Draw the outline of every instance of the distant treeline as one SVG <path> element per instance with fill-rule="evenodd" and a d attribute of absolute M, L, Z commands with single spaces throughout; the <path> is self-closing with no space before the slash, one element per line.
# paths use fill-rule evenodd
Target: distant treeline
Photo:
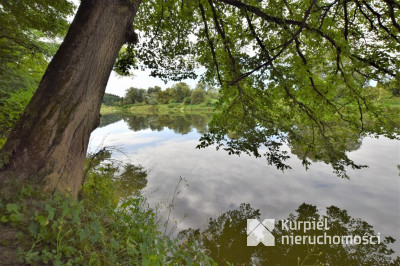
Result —
<path fill-rule="evenodd" d="M 103 104 L 110 106 L 121 106 L 135 104 L 143 105 L 144 104 L 152 105 L 173 103 L 196 104 L 200 104 L 205 102 L 210 105 L 214 105 L 218 101 L 219 97 L 218 89 L 212 86 L 202 83 L 198 83 L 194 89 L 192 89 L 184 82 L 175 83 L 172 87 L 162 90 L 160 86 L 151 87 L 144 89 L 132 87 L 126 90 L 125 96 L 123 97 L 107 93 L 104 95 Z"/>
<path fill-rule="evenodd" d="M 103 98 L 102 103 L 108 106 L 120 106 L 122 102 L 123 99 L 124 98 L 113 94 L 105 93 L 104 97 Z"/>

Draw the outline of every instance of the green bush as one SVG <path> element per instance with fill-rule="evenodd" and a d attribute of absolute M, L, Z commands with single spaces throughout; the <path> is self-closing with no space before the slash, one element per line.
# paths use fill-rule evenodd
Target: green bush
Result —
<path fill-rule="evenodd" d="M 206 95 L 205 91 L 203 89 L 199 88 L 198 88 L 194 90 L 191 95 L 191 104 L 199 104 L 203 102 L 204 102 Z"/>
<path fill-rule="evenodd" d="M 209 106 L 216 106 L 219 100 L 215 99 L 210 99 L 208 100 L 206 105 Z"/>
<path fill-rule="evenodd" d="M 34 89 L 26 89 L 24 90 L 20 90 L 16 92 L 9 94 L 2 94 L 0 91 L 0 148 L 3 146 L 12 128 L 24 110 L 26 105 L 28 104 L 34 92 Z"/>
<path fill-rule="evenodd" d="M 126 104 L 128 105 L 123 105 L 122 108 L 124 109 L 128 109 L 136 105 L 132 104 Z"/>
<path fill-rule="evenodd" d="M 192 104 L 191 103 L 191 97 L 186 97 L 183 99 L 183 103 L 186 105 Z"/>
<path fill-rule="evenodd" d="M 175 103 L 171 102 L 168 104 L 168 108 L 173 108 L 179 105 L 179 103 Z"/>

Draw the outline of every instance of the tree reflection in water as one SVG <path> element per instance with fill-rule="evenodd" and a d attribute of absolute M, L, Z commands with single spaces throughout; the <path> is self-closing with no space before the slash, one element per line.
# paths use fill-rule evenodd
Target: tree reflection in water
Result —
<path fill-rule="evenodd" d="M 269 149 L 265 154 L 268 163 L 274 165 L 279 169 L 284 170 L 292 167 L 284 162 L 290 157 L 290 154 L 282 149 L 283 144 L 287 144 L 291 151 L 291 155 L 296 155 L 301 161 L 303 165 L 307 168 L 314 162 L 323 162 L 332 166 L 334 173 L 340 177 L 348 178 L 347 171 L 349 168 L 360 169 L 368 166 L 358 164 L 349 159 L 347 155 L 349 151 L 354 151 L 360 148 L 364 136 L 358 132 L 345 128 L 340 125 L 336 125 L 334 134 L 327 132 L 324 138 L 317 138 L 312 129 L 301 124 L 299 125 L 292 125 L 294 129 L 284 136 L 279 138 L 272 133 L 276 131 L 263 128 L 252 129 L 250 132 L 245 133 L 237 131 L 225 131 L 226 135 L 220 135 L 221 139 L 228 138 L 222 143 L 217 144 L 217 148 L 223 148 L 230 154 L 240 154 L 242 151 L 248 154 L 252 154 L 256 157 L 262 157 L 261 151 L 263 147 Z M 119 114 L 111 114 L 102 116 L 100 128 L 123 119 L 132 131 L 139 131 L 149 129 L 153 131 L 162 131 L 166 128 L 172 130 L 177 134 L 185 135 L 196 129 L 198 133 L 203 135 L 200 140 L 198 148 L 206 147 L 214 142 L 209 139 L 208 125 L 211 120 L 211 116 L 206 114 L 137 114 L 133 115 Z M 265 131 L 272 134 L 269 139 L 265 139 L 265 136 L 260 133 Z"/>
<path fill-rule="evenodd" d="M 130 129 L 134 131 L 138 131 L 148 129 L 150 128 L 153 131 L 162 131 L 165 127 L 172 130 L 177 134 L 182 134 L 182 135 L 190 133 L 195 128 L 200 134 L 204 133 L 207 127 L 210 117 L 206 115 L 196 114 L 160 114 L 158 115 L 132 115 L 124 117 L 124 119 L 128 124 Z"/>
<path fill-rule="evenodd" d="M 140 195 L 142 189 L 146 187 L 148 181 L 147 180 L 148 171 L 142 166 L 129 163 L 124 163 L 121 161 L 115 160 L 111 158 L 113 149 L 112 147 L 105 147 L 92 154 L 88 154 L 84 172 L 84 181 L 86 182 L 86 186 L 93 186 L 95 194 L 98 188 L 109 191 L 115 194 L 117 200 L 123 198 Z M 109 183 L 111 187 L 103 187 L 97 183 L 100 178 L 104 179 L 103 185 Z M 115 190 L 111 190 L 112 187 Z"/>
<path fill-rule="evenodd" d="M 253 219 L 264 220 L 259 211 L 254 209 L 248 204 L 241 204 L 238 209 L 228 211 L 216 218 L 210 218 L 208 227 L 203 230 L 197 229 L 189 229 L 182 231 L 178 234 L 178 239 L 184 243 L 190 240 L 195 240 L 219 265 L 224 265 L 228 262 L 238 265 L 363 265 L 399 265 L 400 257 L 393 257 L 394 252 L 388 245 L 395 242 L 394 238 L 380 236 L 381 244 L 342 245 L 338 244 L 315 245 L 307 244 L 282 244 L 282 236 L 299 235 L 321 235 L 325 233 L 330 236 L 336 236 L 359 235 L 376 236 L 377 234 L 367 222 L 357 218 L 352 218 L 346 211 L 334 206 L 327 207 L 325 214 L 320 215 L 316 206 L 304 203 L 297 209 L 295 214 L 290 214 L 287 220 L 294 221 L 314 221 L 327 219 L 328 229 L 320 230 L 310 230 L 305 233 L 301 230 L 282 230 L 282 221 L 276 221 L 275 228 L 272 232 L 275 237 L 275 247 L 266 247 L 261 243 L 255 247 L 247 247 L 246 236 L 247 219 Z"/>
<path fill-rule="evenodd" d="M 199 134 L 205 134 L 207 127 L 207 125 L 211 118 L 211 114 L 137 114 L 133 115 L 119 114 L 109 114 L 101 116 L 101 121 L 99 127 L 104 127 L 108 125 L 119 121 L 123 119 L 128 125 L 131 130 L 135 131 L 139 131 L 149 129 L 153 131 L 161 131 L 165 128 L 172 129 L 175 133 L 184 135 L 196 129 Z"/>
<path fill-rule="evenodd" d="M 400 265 L 400 257 L 395 257 L 390 245 L 395 239 L 388 237 L 380 236 L 381 244 L 355 245 L 297 245 L 281 244 L 282 236 L 289 235 L 300 235 L 304 233 L 281 230 L 281 225 L 277 222 L 273 232 L 276 243 L 276 247 L 266 247 L 261 244 L 255 247 L 247 247 L 246 238 L 246 231 L 247 219 L 257 219 L 261 221 L 265 218 L 275 218 L 261 216 L 259 210 L 255 210 L 248 204 L 243 204 L 236 210 L 231 210 L 224 213 L 217 218 L 211 218 L 206 229 L 190 229 L 180 232 L 178 237 L 183 243 L 182 248 L 186 248 L 184 244 L 190 239 L 195 239 L 204 250 L 218 263 L 225 266 L 227 261 L 236 265 Z M 326 146 L 324 141 L 313 137 L 312 131 L 306 127 L 296 126 L 296 136 L 288 135 L 287 142 L 292 154 L 296 156 L 308 166 L 307 160 L 314 162 L 321 161 L 332 165 L 334 170 L 340 175 L 352 162 L 346 160 L 346 153 L 360 148 L 362 137 L 356 132 L 352 132 L 344 128 L 338 131 L 336 137 L 329 143 L 333 146 Z M 329 229 L 322 231 L 309 231 L 306 235 L 317 235 L 325 233 L 332 236 L 363 235 L 377 235 L 372 226 L 360 219 L 350 217 L 347 211 L 334 206 L 326 208 L 325 214 L 320 214 L 315 206 L 303 203 L 288 219 L 295 221 L 303 221 L 315 219 L 323 220 L 325 217 L 328 221 Z M 178 134 L 187 134 L 195 129 L 201 134 L 205 133 L 208 128 L 209 117 L 205 115 L 183 115 L 139 115 L 104 117 L 103 126 L 105 121 L 112 123 L 122 119 L 126 122 L 131 130 L 138 131 L 148 129 L 155 131 L 160 131 L 167 128 Z M 139 166 L 132 166 L 126 171 L 135 173 L 139 176 L 138 180 L 126 178 L 116 179 L 122 192 L 125 196 L 140 190 L 135 190 L 129 185 L 143 187 L 147 184 L 147 172 Z M 229 132 L 229 139 L 240 141 L 242 136 L 234 132 Z"/>

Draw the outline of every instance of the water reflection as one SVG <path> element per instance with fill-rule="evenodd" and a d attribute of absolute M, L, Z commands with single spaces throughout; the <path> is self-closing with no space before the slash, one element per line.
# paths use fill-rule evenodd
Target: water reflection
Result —
<path fill-rule="evenodd" d="M 139 194 L 141 190 L 145 188 L 147 184 L 147 176 L 148 172 L 144 167 L 140 165 L 127 164 L 123 166 L 122 173 L 116 176 L 114 180 L 116 181 L 114 186 L 119 196 L 125 198 L 134 195 Z"/>
<path fill-rule="evenodd" d="M 327 143 L 322 139 L 314 138 L 312 130 L 306 127 L 298 126 L 297 131 L 297 136 L 292 136 L 288 138 L 291 151 L 291 153 L 296 155 L 305 164 L 309 164 L 308 161 L 316 162 L 321 161 L 327 164 L 338 165 L 343 158 L 345 158 L 346 153 L 357 150 L 361 147 L 362 139 L 358 132 L 352 131 L 344 127 L 342 128 L 336 128 L 334 142 L 334 146 L 327 146 Z"/>
<path fill-rule="evenodd" d="M 99 128 L 101 128 L 119 121 L 122 119 L 122 115 L 117 113 L 116 114 L 112 114 L 102 115 L 101 114 L 100 123 L 98 127 Z"/>
<path fill-rule="evenodd" d="M 165 128 L 171 129 L 177 134 L 182 134 L 182 135 L 190 133 L 194 129 L 196 129 L 198 133 L 202 134 L 206 132 L 207 125 L 210 120 L 210 115 L 194 114 L 159 114 L 161 115 L 153 114 L 130 115 L 116 114 L 109 114 L 101 117 L 101 122 L 99 127 L 103 127 L 116 122 L 122 119 L 126 122 L 131 130 L 136 131 L 140 131 L 150 129 L 153 131 L 161 131 Z"/>
<path fill-rule="evenodd" d="M 124 151 L 124 155 L 115 153 L 112 158 L 143 166 L 147 171 L 147 184 L 145 192 L 151 206 L 156 206 L 158 202 L 165 200 L 175 189 L 180 176 L 185 177 L 189 186 L 176 200 L 171 215 L 178 220 L 188 215 L 179 226 L 178 230 L 190 228 L 205 228 L 208 224 L 208 217 L 214 217 L 229 209 L 237 209 L 242 202 L 248 202 L 255 208 L 260 209 L 262 214 L 277 219 L 283 219 L 302 202 L 312 202 L 319 206 L 338 206 L 367 221 L 383 235 L 392 235 L 399 240 L 400 196 L 398 173 L 399 157 L 399 141 L 382 138 L 364 138 L 361 143 L 357 136 L 350 135 L 349 141 L 342 140 L 345 152 L 353 161 L 370 166 L 359 170 L 348 169 L 351 180 L 337 178 L 332 172 L 331 166 L 327 165 L 323 155 L 304 146 L 292 144 L 283 147 L 291 157 L 287 162 L 292 168 L 283 172 L 278 170 L 273 166 L 266 165 L 265 161 L 248 156 L 230 156 L 225 152 L 217 152 L 214 147 L 202 149 L 196 149 L 201 132 L 207 128 L 207 117 L 176 115 L 161 118 L 153 115 L 137 115 L 131 118 L 120 116 L 120 120 L 93 132 L 90 146 L 92 150 L 101 145 L 122 147 Z M 302 156 L 307 156 L 315 161 L 307 171 L 302 165 Z M 139 127 L 133 127 L 128 121 L 141 121 Z M 129 154 L 129 161 L 125 154 Z"/>
<path fill-rule="evenodd" d="M 106 147 L 93 153 L 89 153 L 85 164 L 84 175 L 84 182 L 88 185 L 93 185 L 94 189 L 94 193 L 97 193 L 96 189 L 100 186 L 96 184 L 99 178 L 105 179 L 113 183 L 113 187 L 115 190 L 116 197 L 119 199 L 139 195 L 146 186 L 148 181 L 147 180 L 148 171 L 143 166 L 130 163 L 124 163 L 121 161 L 112 159 L 112 153 L 116 151 L 114 148 Z M 84 194 L 84 191 L 80 192 Z"/>
<path fill-rule="evenodd" d="M 256 219 L 261 221 L 265 218 L 260 216 L 260 211 L 252 208 L 250 204 L 241 204 L 238 209 L 228 211 L 215 218 L 210 218 L 208 225 L 205 229 L 188 229 L 180 232 L 178 237 L 183 243 L 189 240 L 194 240 L 220 265 L 230 262 L 236 265 L 399 265 L 400 257 L 395 258 L 391 256 L 394 252 L 387 244 L 395 242 L 393 238 L 387 237 L 378 244 L 341 245 L 337 244 L 326 245 L 302 244 L 283 243 L 284 236 L 300 236 L 304 235 L 317 237 L 325 234 L 329 236 L 364 236 L 373 237 L 375 241 L 377 234 L 371 225 L 359 218 L 353 218 L 344 210 L 334 206 L 327 207 L 325 215 L 320 215 L 316 206 L 304 203 L 297 208 L 296 214 L 290 214 L 286 219 L 285 225 L 299 221 L 324 221 L 329 229 L 317 230 L 310 229 L 304 233 L 304 227 L 298 228 L 282 226 L 282 220 L 276 222 L 275 227 L 272 232 L 275 237 L 275 247 L 266 247 L 261 243 L 254 247 L 247 247 L 246 241 L 247 237 L 246 227 L 248 219 Z"/>
<path fill-rule="evenodd" d="M 292 154 L 297 156 L 307 168 L 313 162 L 321 161 L 327 164 L 331 164 L 338 175 L 343 177 L 347 177 L 344 166 L 350 166 L 354 169 L 359 169 L 365 167 L 364 165 L 355 164 L 352 160 L 348 159 L 346 153 L 360 148 L 362 142 L 362 138 L 357 132 L 351 131 L 345 128 L 338 128 L 335 132 L 335 146 L 327 146 L 327 143 L 322 139 L 314 138 L 313 131 L 309 128 L 300 125 L 296 127 L 296 134 L 287 137 L 289 147 Z M 134 115 L 112 114 L 102 116 L 100 126 L 100 128 L 116 122 L 122 119 L 126 122 L 131 130 L 136 132 L 148 129 L 155 131 L 162 131 L 166 128 L 170 129 L 177 134 L 185 135 L 196 129 L 199 134 L 205 134 L 207 129 L 207 125 L 211 119 L 211 115 L 201 114 L 138 114 Z M 280 149 L 284 145 L 277 140 L 271 140 L 266 145 L 268 148 L 267 157 L 269 164 L 274 164 L 280 169 L 287 169 L 291 166 L 282 162 L 289 158 L 284 151 L 282 155 Z M 241 136 L 236 135 L 235 132 L 228 132 L 228 137 L 233 141 L 240 142 Z M 256 157 L 260 156 L 258 145 L 254 150 Z M 229 154 L 237 154 L 234 149 L 227 149 Z M 247 149 L 253 149 L 245 145 Z M 256 132 L 253 132 L 257 138 Z"/>

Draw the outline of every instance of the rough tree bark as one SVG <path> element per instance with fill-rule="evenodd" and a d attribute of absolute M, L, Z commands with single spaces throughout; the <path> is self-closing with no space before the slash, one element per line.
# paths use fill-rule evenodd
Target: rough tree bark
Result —
<path fill-rule="evenodd" d="M 122 45 L 127 42 L 135 42 L 136 36 L 133 30 L 133 21 L 141 0 L 83 0 L 80 6 L 63 43 L 49 65 L 34 96 L 12 131 L 0 154 L 0 181 L 4 186 L 15 180 L 32 183 L 41 187 L 47 192 L 71 190 L 73 195 L 77 196 L 82 180 L 82 175 L 90 134 L 99 124 L 99 112 L 106 85 L 115 60 Z"/>

